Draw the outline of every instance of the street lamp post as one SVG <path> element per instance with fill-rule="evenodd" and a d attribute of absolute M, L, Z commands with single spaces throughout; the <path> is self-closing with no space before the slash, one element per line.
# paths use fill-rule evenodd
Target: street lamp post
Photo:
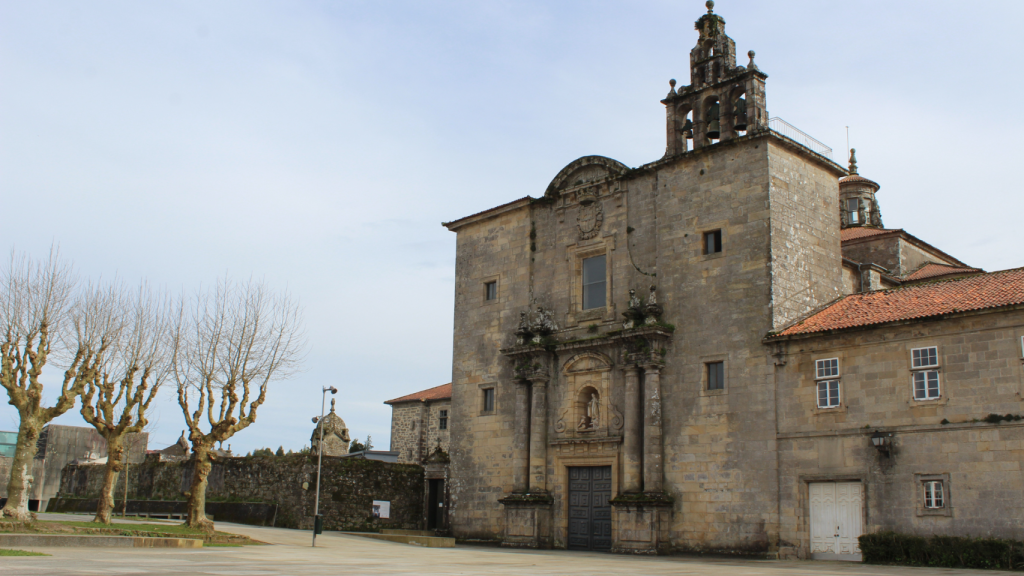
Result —
<path fill-rule="evenodd" d="M 312 541 L 312 547 L 315 547 L 316 536 L 318 532 L 318 529 L 322 529 L 322 524 L 320 520 L 318 508 L 319 508 L 320 481 L 323 449 L 323 439 L 324 427 L 322 423 L 324 415 L 326 394 L 329 390 L 334 395 L 338 390 L 334 387 L 323 387 L 321 416 L 313 418 L 313 422 L 319 425 L 320 430 L 319 439 L 317 450 L 318 454 L 318 463 L 315 500 L 314 521 L 314 525 Z"/>

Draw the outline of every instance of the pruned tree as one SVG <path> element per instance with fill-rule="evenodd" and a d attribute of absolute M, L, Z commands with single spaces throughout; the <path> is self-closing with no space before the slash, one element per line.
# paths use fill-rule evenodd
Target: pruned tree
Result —
<path fill-rule="evenodd" d="M 264 283 L 251 280 L 244 284 L 236 284 L 225 279 L 211 289 L 199 291 L 179 301 L 175 317 L 173 357 L 171 371 L 177 387 L 179 405 L 184 413 L 194 458 L 194 469 L 188 496 L 188 526 L 212 532 L 213 524 L 205 515 L 206 490 L 215 444 L 226 440 L 255 421 L 258 409 L 266 400 L 269 383 L 290 376 L 298 367 L 304 346 L 300 308 L 288 295 L 272 293 Z"/>
<path fill-rule="evenodd" d="M 157 296 L 144 284 L 134 294 L 126 292 L 122 286 L 113 285 L 104 290 L 104 304 L 120 312 L 116 342 L 108 351 L 103 367 L 88 380 L 82 395 L 81 415 L 107 442 L 107 459 L 103 483 L 94 521 L 109 524 L 114 504 L 115 484 L 127 460 L 127 435 L 141 433 L 148 423 L 146 414 L 168 372 L 171 340 L 167 300 Z"/>
<path fill-rule="evenodd" d="M 71 265 L 63 260 L 56 249 L 52 249 L 47 260 L 36 261 L 23 254 L 13 252 L 6 266 L 0 274 L 0 383 L 7 392 L 10 404 L 17 409 L 19 416 L 18 438 L 7 488 L 7 501 L 0 516 L 29 521 L 32 517 L 28 509 L 31 468 L 41 430 L 49 422 L 72 408 L 87 382 L 92 379 L 105 360 L 105 355 L 115 339 L 117 322 L 97 291 L 79 293 Z M 64 371 L 59 393 L 53 406 L 43 407 L 43 370 L 51 360 Z"/>

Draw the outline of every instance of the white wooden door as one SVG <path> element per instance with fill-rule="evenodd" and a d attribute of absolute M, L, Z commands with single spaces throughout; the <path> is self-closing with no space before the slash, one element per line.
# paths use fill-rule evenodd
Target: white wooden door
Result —
<path fill-rule="evenodd" d="M 863 524 L 863 494 L 861 482 L 820 482 L 809 484 L 810 505 L 811 553 L 813 558 L 859 561 L 861 557 L 857 538 L 862 534 Z"/>

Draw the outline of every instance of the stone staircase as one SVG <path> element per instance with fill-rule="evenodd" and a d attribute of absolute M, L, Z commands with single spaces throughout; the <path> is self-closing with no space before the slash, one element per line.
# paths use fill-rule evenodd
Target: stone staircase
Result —
<path fill-rule="evenodd" d="M 443 537 L 435 536 L 433 531 L 413 530 L 382 529 L 380 533 L 358 532 L 343 532 L 343 534 L 358 536 L 374 539 L 426 547 L 447 548 L 451 548 L 455 546 L 455 539 L 450 537 Z"/>

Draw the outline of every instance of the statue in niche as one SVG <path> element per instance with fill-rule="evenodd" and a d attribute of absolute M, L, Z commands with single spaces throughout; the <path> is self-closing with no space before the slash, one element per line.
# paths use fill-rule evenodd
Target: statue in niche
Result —
<path fill-rule="evenodd" d="M 594 430 L 599 427 L 599 419 L 600 403 L 597 392 L 592 392 L 589 401 L 586 403 L 584 413 L 578 426 L 579 431 L 589 431 Z"/>

